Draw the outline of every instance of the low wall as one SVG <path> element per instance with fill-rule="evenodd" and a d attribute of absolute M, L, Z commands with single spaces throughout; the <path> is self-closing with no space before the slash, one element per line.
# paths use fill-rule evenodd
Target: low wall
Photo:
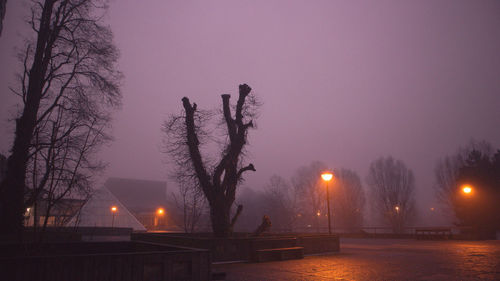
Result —
<path fill-rule="evenodd" d="M 50 243 L 38 245 L 26 244 L 6 244 L 0 245 L 0 270 L 3 280 L 22 281 L 34 280 L 41 281 L 98 281 L 102 280 L 145 281 L 190 280 L 210 280 L 210 255 L 208 251 L 191 249 L 143 242 L 82 242 L 78 243 Z"/>
<path fill-rule="evenodd" d="M 340 251 L 340 246 L 339 237 L 336 235 L 306 235 L 302 236 L 298 236 L 298 246 L 304 247 L 304 254 L 314 254 L 330 252 L 336 252 Z"/>
<path fill-rule="evenodd" d="M 313 254 L 340 251 L 338 235 L 267 235 L 260 237 L 244 237 L 240 235 L 236 237 L 225 238 L 204 237 L 199 234 L 194 235 L 178 233 L 132 233 L 132 240 L 153 242 L 197 248 L 210 250 L 213 261 L 250 261 L 254 251 L 262 249 L 285 248 L 298 246 L 304 248 L 304 254 Z"/>

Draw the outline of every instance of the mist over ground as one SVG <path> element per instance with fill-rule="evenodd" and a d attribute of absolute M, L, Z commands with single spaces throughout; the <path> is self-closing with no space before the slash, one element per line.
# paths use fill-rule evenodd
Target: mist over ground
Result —
<path fill-rule="evenodd" d="M 114 115 L 113 135 L 116 141 L 102 151 L 101 158 L 110 163 L 103 180 L 109 176 L 158 180 L 168 180 L 168 173 L 172 170 L 167 155 L 161 153 L 162 137 L 161 126 L 170 114 L 178 114 L 182 109 L 181 98 L 187 96 L 202 109 L 219 109 L 221 103 L 220 94 L 229 93 L 235 99 L 239 83 L 248 83 L 263 103 L 256 129 L 249 133 L 248 162 L 253 162 L 258 172 L 247 174 L 243 187 L 261 191 L 273 173 L 290 180 L 297 168 L 318 160 L 333 168 L 346 167 L 357 172 L 365 185 L 369 164 L 378 157 L 390 155 L 403 161 L 415 173 L 420 225 L 430 223 L 428 209 L 440 206 L 434 201 L 433 172 L 437 159 L 453 153 L 472 139 L 489 141 L 495 148 L 500 148 L 500 32 L 500 2 L 496 1 L 313 1 L 225 1 L 209 2 L 112 0 L 107 20 L 115 35 L 115 43 L 121 52 L 120 67 L 124 74 L 122 109 Z M 13 122 L 6 120 L 13 116 L 19 99 L 8 90 L 17 86 L 14 74 L 20 70 L 20 64 L 16 62 L 14 47 L 21 47 L 26 28 L 20 19 L 29 13 L 24 1 L 8 1 L 2 36 L 0 40 L 0 114 L 1 126 L 0 153 L 7 155 L 12 142 Z M 175 183 L 169 182 L 169 189 L 175 189 Z"/>

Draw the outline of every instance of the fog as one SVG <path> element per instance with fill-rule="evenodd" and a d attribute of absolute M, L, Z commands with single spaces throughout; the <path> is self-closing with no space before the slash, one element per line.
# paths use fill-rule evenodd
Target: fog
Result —
<path fill-rule="evenodd" d="M 438 159 L 452 153 L 472 139 L 489 141 L 496 148 L 500 148 L 500 31 L 500 2 L 494 1 L 168 1 L 157 0 L 143 1 L 121 0 L 111 2 L 107 21 L 115 34 L 115 42 L 121 53 L 119 65 L 125 76 L 122 87 L 123 107 L 114 116 L 113 130 L 114 142 L 102 150 L 100 157 L 110 164 L 102 178 L 113 177 L 166 180 L 171 169 L 167 155 L 161 153 L 162 137 L 161 126 L 170 114 L 177 114 L 182 110 L 181 98 L 187 96 L 202 109 L 217 109 L 221 103 L 220 95 L 226 93 L 236 96 L 239 83 L 248 83 L 263 103 L 256 129 L 249 133 L 248 161 L 255 165 L 257 173 L 246 173 L 245 186 L 259 191 L 274 173 L 289 179 L 297 168 L 318 159 L 332 168 L 344 167 L 357 171 L 364 182 L 370 162 L 381 156 L 390 155 L 405 162 L 415 173 L 418 205 L 421 211 L 421 224 L 425 224 L 425 211 L 436 205 L 433 192 L 433 170 Z M 0 153 L 8 155 L 13 135 L 13 123 L 7 120 L 16 112 L 17 99 L 8 88 L 17 86 L 13 75 L 21 69 L 14 56 L 14 47 L 21 47 L 26 29 L 19 18 L 27 15 L 25 1 L 8 1 L 3 31 L 0 41 L 0 114 L 1 126 Z M 169 188 L 175 188 L 175 183 L 169 182 Z"/>

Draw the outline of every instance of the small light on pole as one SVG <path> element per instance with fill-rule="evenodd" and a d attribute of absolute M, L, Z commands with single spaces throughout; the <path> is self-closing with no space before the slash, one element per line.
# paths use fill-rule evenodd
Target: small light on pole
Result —
<path fill-rule="evenodd" d="M 109 209 L 111 209 L 112 215 L 112 229 L 114 226 L 115 215 L 118 209 L 116 206 L 113 206 Z"/>
<path fill-rule="evenodd" d="M 158 228 L 160 227 L 161 223 L 161 219 L 164 215 L 165 214 L 165 210 L 161 207 L 157 209 L 156 214 L 154 218 L 154 226 Z"/>
<path fill-rule="evenodd" d="M 327 200 L 328 218 L 328 226 L 329 234 L 332 234 L 331 227 L 331 217 L 330 208 L 329 193 L 328 184 L 333 178 L 333 174 L 330 172 L 325 172 L 321 174 L 321 178 L 326 182 L 326 194 Z"/>

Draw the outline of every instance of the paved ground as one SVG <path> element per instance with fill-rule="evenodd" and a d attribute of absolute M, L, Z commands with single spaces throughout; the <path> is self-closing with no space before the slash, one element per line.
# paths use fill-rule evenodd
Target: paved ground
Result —
<path fill-rule="evenodd" d="M 263 263 L 248 263 L 218 264 L 213 266 L 213 270 L 226 272 L 226 281 L 300 280 L 500 280 L 500 240 L 480 241 L 432 241 L 389 239 L 341 239 L 341 253 L 312 256 L 308 256 L 300 260 L 294 260 Z"/>

